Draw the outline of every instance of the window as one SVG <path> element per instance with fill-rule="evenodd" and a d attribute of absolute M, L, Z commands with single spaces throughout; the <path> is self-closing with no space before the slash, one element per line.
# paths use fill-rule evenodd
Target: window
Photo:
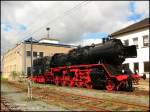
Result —
<path fill-rule="evenodd" d="M 143 36 L 143 45 L 144 47 L 148 47 L 149 45 L 149 39 L 148 35 L 144 35 L 146 36 Z"/>
<path fill-rule="evenodd" d="M 134 63 L 134 72 L 136 72 L 136 74 L 139 70 L 139 63 Z"/>
<path fill-rule="evenodd" d="M 30 76 L 31 74 L 31 67 L 27 67 L 27 75 Z"/>
<path fill-rule="evenodd" d="M 27 56 L 31 56 L 31 52 L 29 51 L 27 51 Z"/>
<path fill-rule="evenodd" d="M 149 72 L 149 62 L 144 62 L 144 72 Z"/>
<path fill-rule="evenodd" d="M 43 52 L 39 52 L 39 56 L 42 57 L 43 57 Z"/>
<path fill-rule="evenodd" d="M 37 52 L 33 52 L 33 57 L 37 57 Z"/>
<path fill-rule="evenodd" d="M 129 44 L 129 40 L 124 40 L 124 45 L 128 46 Z"/>
<path fill-rule="evenodd" d="M 138 49 L 138 38 L 136 37 L 137 38 L 133 38 L 133 40 L 134 46 L 135 44 Z"/>
<path fill-rule="evenodd" d="M 129 63 L 126 63 L 124 64 L 123 65 L 124 68 L 129 68 Z"/>

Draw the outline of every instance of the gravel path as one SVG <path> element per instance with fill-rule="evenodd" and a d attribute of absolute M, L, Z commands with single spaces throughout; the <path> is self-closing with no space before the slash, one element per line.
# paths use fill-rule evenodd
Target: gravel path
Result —
<path fill-rule="evenodd" d="M 57 91 L 58 93 L 62 93 L 64 92 L 76 94 L 85 96 L 89 96 L 101 99 L 111 100 L 115 101 L 126 102 L 132 104 L 137 104 L 145 106 L 149 106 L 149 95 L 143 95 L 143 94 L 139 96 L 133 94 L 129 92 L 125 92 L 125 94 L 124 94 L 117 92 L 110 92 L 103 90 L 98 90 L 83 88 L 75 88 L 65 87 L 57 86 L 50 84 L 38 84 L 34 83 L 33 86 L 36 87 L 44 88 L 50 91 Z M 36 100 L 32 101 L 29 102 L 27 99 L 27 93 L 22 93 L 21 91 L 17 91 L 12 88 L 5 83 L 6 84 L 2 84 L 2 95 L 8 98 L 15 104 L 20 106 L 21 109 L 26 110 L 45 111 L 49 110 L 53 111 L 63 111 L 68 110 L 71 108 L 66 108 L 61 104 L 56 106 L 57 103 L 60 103 L 60 101 L 55 104 L 53 103 L 46 104 L 45 102 Z M 112 108 L 117 108 L 112 105 L 108 104 L 107 105 L 107 106 L 110 105 L 109 107 L 109 111 Z M 142 83 L 140 84 L 148 86 L 146 85 L 150 84 L 146 82 L 146 83 L 144 82 L 144 84 Z M 23 85 L 23 83 L 18 84 L 21 85 Z M 66 98 L 67 100 L 67 95 Z M 47 100 L 46 102 L 48 102 Z M 119 110 L 121 110 L 120 108 Z M 26 86 L 26 83 L 25 84 Z M 19 104 L 18 103 L 19 101 Z M 136 108 L 135 109 L 136 111 Z"/>
<path fill-rule="evenodd" d="M 143 80 L 142 78 L 139 82 L 139 85 L 135 85 L 138 89 L 142 90 L 146 90 L 149 91 L 149 79 Z"/>
<path fill-rule="evenodd" d="M 62 92 L 60 91 L 65 92 L 66 92 L 75 94 L 87 96 L 91 96 L 97 98 L 112 100 L 121 101 L 131 103 L 137 103 L 141 105 L 149 106 L 149 95 L 142 95 L 138 96 L 131 93 L 130 95 L 130 93 L 126 94 L 122 94 L 115 92 L 108 92 L 107 90 L 107 92 L 104 90 L 98 90 L 83 88 L 73 88 L 67 87 L 57 86 L 50 84 L 34 84 L 34 86 L 41 87 L 48 87 L 48 89 L 52 90 L 56 90 Z"/>
<path fill-rule="evenodd" d="M 2 83 L 1 86 L 1 95 L 7 99 L 8 101 L 14 105 L 18 106 L 22 111 L 63 111 L 67 110 L 60 107 L 54 105 L 50 105 L 45 102 L 41 101 L 38 100 L 33 98 L 33 101 L 29 101 L 27 98 L 27 93 L 24 93 L 20 91 L 18 91 L 11 87 L 6 84 Z"/>

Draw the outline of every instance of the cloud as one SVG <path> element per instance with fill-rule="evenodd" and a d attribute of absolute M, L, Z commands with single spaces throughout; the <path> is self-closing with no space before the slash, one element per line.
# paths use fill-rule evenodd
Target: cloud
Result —
<path fill-rule="evenodd" d="M 5 32 L 2 28 L 1 30 L 2 34 L 1 35 L 1 43 L 8 41 L 12 45 L 16 44 L 16 42 L 20 41 L 26 38 L 31 36 L 37 40 L 46 36 L 47 34 L 46 27 L 50 27 L 50 35 L 51 37 L 59 39 L 61 43 L 69 44 L 74 43 L 78 44 L 81 43 L 83 35 L 87 35 L 87 39 L 85 36 L 84 40 L 85 42 L 89 41 L 93 42 L 97 42 L 98 36 L 96 35 L 93 36 L 93 40 L 89 40 L 88 36 L 98 33 L 103 32 L 107 34 L 111 34 L 113 32 L 131 24 L 135 22 L 136 21 L 128 21 L 127 18 L 131 13 L 131 11 L 128 7 L 131 1 L 85 1 L 82 5 L 81 7 L 75 8 L 69 11 L 66 16 L 63 16 L 64 12 L 80 3 L 84 2 L 82 1 L 27 1 L 2 1 L 1 4 L 1 21 L 4 23 L 9 22 L 12 26 L 12 27 L 11 31 L 7 32 Z M 136 1 L 135 10 L 135 12 L 140 13 L 138 14 L 144 13 L 143 17 L 147 17 L 148 12 L 148 8 L 144 1 L 142 3 L 146 5 L 145 9 L 140 7 L 144 7 L 138 3 L 140 1 Z M 7 50 L 8 48 L 9 47 L 4 44 L 2 46 L 3 51 Z M 32 35 L 30 35 L 35 31 L 37 32 Z M 47 26 L 47 23 L 51 23 L 49 24 Z M 41 30 L 36 30 L 39 29 Z"/>
<path fill-rule="evenodd" d="M 95 44 L 102 43 L 102 39 L 98 38 L 94 39 L 90 38 L 92 39 L 87 39 L 79 41 L 80 42 L 70 43 L 70 45 L 82 46 L 85 46 Z"/>

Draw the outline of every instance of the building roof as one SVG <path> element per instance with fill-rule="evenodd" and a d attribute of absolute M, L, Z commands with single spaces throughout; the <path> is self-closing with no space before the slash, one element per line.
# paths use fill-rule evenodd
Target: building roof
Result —
<path fill-rule="evenodd" d="M 150 26 L 149 19 L 150 18 L 147 18 L 141 21 L 131 25 L 120 30 L 115 32 L 110 35 L 112 37 L 124 34 L 130 32 L 141 29 L 146 28 L 148 28 Z"/>
<path fill-rule="evenodd" d="M 43 40 L 48 40 L 55 41 L 59 41 L 59 39 L 53 38 L 43 38 L 38 41 Z"/>
<path fill-rule="evenodd" d="M 62 47 L 71 48 L 75 47 L 77 46 L 69 45 L 61 44 L 49 43 L 43 43 L 33 42 L 34 45 L 39 45 L 52 46 Z M 24 42 L 27 44 L 31 44 L 32 43 L 28 41 Z"/>
<path fill-rule="evenodd" d="M 21 41 L 24 42 L 31 42 L 31 38 L 28 38 L 28 39 Z M 32 42 L 34 43 L 38 43 L 38 41 L 36 39 L 32 38 Z"/>
<path fill-rule="evenodd" d="M 62 44 L 56 43 L 41 43 L 35 39 L 33 37 L 32 39 L 32 43 L 35 45 L 41 45 L 52 46 L 63 47 L 70 48 L 75 47 L 77 46 L 69 45 Z M 26 44 L 31 44 L 31 39 L 30 38 L 24 41 Z M 54 40 L 56 41 L 58 39 L 51 39 L 47 38 L 43 38 L 41 39 L 40 40 L 44 39 L 43 40 L 45 39 Z"/>

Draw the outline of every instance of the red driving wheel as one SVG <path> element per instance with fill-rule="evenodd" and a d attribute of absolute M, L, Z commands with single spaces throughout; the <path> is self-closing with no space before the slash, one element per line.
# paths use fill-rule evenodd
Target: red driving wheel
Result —
<path fill-rule="evenodd" d="M 77 87 L 81 88 L 83 84 L 83 82 L 81 81 L 77 81 Z"/>
<path fill-rule="evenodd" d="M 106 89 L 109 91 L 110 91 L 114 90 L 115 86 L 115 84 L 110 80 L 108 80 L 106 85 Z"/>
<path fill-rule="evenodd" d="M 57 75 L 55 78 L 55 83 L 58 87 L 59 83 L 59 77 Z"/>
<path fill-rule="evenodd" d="M 67 80 L 66 82 L 67 79 L 65 75 L 62 82 L 63 87 L 64 86 L 68 85 L 67 84 Z"/>
<path fill-rule="evenodd" d="M 70 87 L 74 87 L 75 85 L 75 83 L 73 79 L 71 80 L 70 81 L 69 87 L 70 85 Z"/>
<path fill-rule="evenodd" d="M 90 89 L 94 88 L 93 87 L 92 83 L 87 83 L 85 84 L 86 88 Z"/>
<path fill-rule="evenodd" d="M 70 84 L 70 77 L 69 76 L 65 76 L 66 86 L 69 86 Z"/>

